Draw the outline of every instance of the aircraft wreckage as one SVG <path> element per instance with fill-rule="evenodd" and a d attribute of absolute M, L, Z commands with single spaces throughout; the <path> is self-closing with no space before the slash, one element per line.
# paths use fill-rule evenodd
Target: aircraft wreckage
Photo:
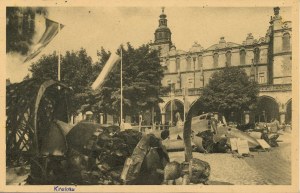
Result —
<path fill-rule="evenodd" d="M 261 125 L 256 129 L 250 129 L 246 132 L 242 131 L 236 127 L 232 126 L 228 126 L 224 117 L 222 117 L 223 122 L 221 123 L 215 119 L 212 113 L 208 113 L 198 116 L 192 117 L 191 122 L 191 132 L 192 130 L 191 138 L 193 149 L 196 151 L 208 153 L 224 153 L 230 151 L 231 149 L 230 139 L 239 139 L 246 140 L 250 149 L 258 149 L 262 148 L 261 140 L 264 140 L 270 147 L 274 147 L 278 146 L 277 139 L 280 135 L 277 133 L 269 133 L 267 130 L 267 126 L 277 126 L 272 123 Z M 183 129 L 179 124 L 175 127 L 173 127 L 166 131 L 164 131 L 164 135 L 166 139 L 163 142 L 167 149 L 171 151 L 180 150 L 184 149 L 183 136 Z"/>
<path fill-rule="evenodd" d="M 7 86 L 7 101 L 6 142 L 7 146 L 6 155 L 7 166 L 19 165 L 27 161 L 30 165 L 30 174 L 27 180 L 27 184 L 106 184 L 111 185 L 116 184 L 139 185 L 146 184 L 165 184 L 174 183 L 177 178 L 183 178 L 182 184 L 194 184 L 201 183 L 206 184 L 209 179 L 211 169 L 209 163 L 192 157 L 192 150 L 207 152 L 227 152 L 230 148 L 229 138 L 238 138 L 246 140 L 251 148 L 258 148 L 261 143 L 252 135 L 229 126 L 224 123 L 219 125 L 210 113 L 194 117 L 188 115 L 184 126 L 165 130 L 155 130 L 147 134 L 132 130 L 120 131 L 119 126 L 108 126 L 87 122 L 81 122 L 75 125 L 69 125 L 70 117 L 69 107 L 72 90 L 65 85 L 53 80 L 44 81 L 32 79 Z M 185 161 L 181 163 L 170 160 L 167 150 L 180 150 L 185 149 Z M 270 145 L 278 138 L 276 134 L 272 136 L 262 132 L 259 138 L 264 138 Z"/>

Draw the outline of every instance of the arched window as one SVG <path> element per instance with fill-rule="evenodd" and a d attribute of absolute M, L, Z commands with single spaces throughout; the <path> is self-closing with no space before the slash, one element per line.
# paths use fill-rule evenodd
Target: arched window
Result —
<path fill-rule="evenodd" d="M 264 71 L 262 72 L 258 72 L 258 83 L 261 84 L 267 83 L 267 81 L 266 72 Z"/>
<path fill-rule="evenodd" d="M 180 58 L 178 56 L 176 59 L 176 73 L 179 69 L 180 71 Z"/>
<path fill-rule="evenodd" d="M 190 71 L 191 69 L 191 58 L 189 55 L 186 60 L 187 60 L 187 69 L 185 70 Z"/>
<path fill-rule="evenodd" d="M 162 33 L 160 32 L 158 35 L 160 40 L 162 37 Z"/>
<path fill-rule="evenodd" d="M 282 49 L 285 51 L 289 51 L 290 49 L 290 34 L 288 33 L 284 33 L 282 37 Z"/>
<path fill-rule="evenodd" d="M 240 52 L 240 64 L 243 65 L 246 63 L 246 52 L 243 48 Z"/>
<path fill-rule="evenodd" d="M 170 65 L 170 60 L 168 59 L 166 59 L 164 69 L 166 74 L 167 73 L 169 72 L 168 69 Z"/>
<path fill-rule="evenodd" d="M 226 66 L 231 66 L 231 52 L 229 51 L 227 52 L 226 53 Z"/>
<path fill-rule="evenodd" d="M 166 83 L 171 89 L 172 91 L 172 87 L 173 83 L 171 79 L 167 79 Z"/>
<path fill-rule="evenodd" d="M 219 56 L 218 53 L 214 53 L 213 56 L 213 61 L 214 67 L 217 67 L 218 65 L 218 60 Z"/>
<path fill-rule="evenodd" d="M 194 78 L 192 77 L 193 78 L 189 77 L 191 78 L 187 78 L 187 82 L 188 88 L 194 88 Z"/>
<path fill-rule="evenodd" d="M 203 59 L 202 55 L 199 55 L 198 58 L 198 68 L 196 69 L 201 69 L 203 66 Z"/>
<path fill-rule="evenodd" d="M 160 26 L 163 25 L 163 20 L 160 20 Z"/>
<path fill-rule="evenodd" d="M 260 57 L 260 52 L 259 48 L 255 48 L 254 51 L 254 61 L 256 64 L 259 63 Z"/>

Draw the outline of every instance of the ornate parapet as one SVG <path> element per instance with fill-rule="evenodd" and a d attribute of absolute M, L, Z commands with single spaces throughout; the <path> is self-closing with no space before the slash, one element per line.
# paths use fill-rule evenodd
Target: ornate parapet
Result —
<path fill-rule="evenodd" d="M 188 91 L 187 95 L 190 96 L 198 96 L 202 94 L 202 88 L 189 88 Z M 174 96 L 183 96 L 183 94 L 184 90 L 182 89 L 175 89 L 174 92 Z M 167 97 L 171 95 L 169 94 L 160 95 L 163 97 Z"/>
<path fill-rule="evenodd" d="M 189 88 L 188 91 L 188 95 L 190 96 L 201 95 L 202 93 L 202 88 Z"/>
<path fill-rule="evenodd" d="M 271 92 L 286 91 L 291 91 L 292 89 L 292 84 L 275 84 L 277 85 L 272 84 L 270 85 L 262 85 L 258 86 L 260 87 L 260 92 Z"/>
<path fill-rule="evenodd" d="M 259 85 L 260 92 L 271 92 L 288 91 L 292 91 L 292 84 L 271 84 L 269 85 Z M 201 88 L 189 88 L 188 91 L 188 96 L 194 96 L 201 95 L 203 89 Z M 174 96 L 183 96 L 183 89 L 177 89 L 175 90 L 174 91 Z M 160 95 L 165 97 L 170 96 L 170 94 L 166 94 L 164 95 Z"/>
<path fill-rule="evenodd" d="M 176 89 L 174 92 L 175 96 L 182 96 L 183 92 L 183 89 Z"/>

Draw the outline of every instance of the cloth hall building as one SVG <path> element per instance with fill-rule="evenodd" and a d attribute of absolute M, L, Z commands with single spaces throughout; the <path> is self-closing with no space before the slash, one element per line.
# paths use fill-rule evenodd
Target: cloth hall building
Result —
<path fill-rule="evenodd" d="M 236 43 L 231 42 L 222 36 L 219 41 L 207 48 L 203 48 L 199 43 L 195 42 L 190 49 L 185 51 L 177 49 L 173 43 L 171 38 L 172 34 L 167 24 L 167 17 L 163 9 L 159 19 L 159 25 L 154 34 L 154 40 L 151 46 L 154 49 L 160 49 L 160 54 L 161 64 L 165 70 L 162 85 L 169 86 L 173 88 L 170 94 L 166 96 L 162 96 L 164 102 L 160 104 L 156 111 L 156 115 L 161 114 L 161 123 L 176 123 L 176 115 L 179 113 L 182 120 L 184 119 L 184 114 L 191 110 L 197 116 L 201 110 L 199 103 L 199 98 L 202 92 L 202 88 L 208 83 L 213 73 L 227 66 L 237 66 L 244 69 L 248 75 L 259 83 L 260 88 L 258 109 L 255 114 L 250 116 L 250 120 L 257 122 L 259 121 L 270 122 L 272 118 L 276 118 L 282 123 L 291 123 L 292 91 L 292 26 L 291 21 L 284 21 L 280 15 L 280 7 L 275 7 L 273 15 L 270 20 L 270 25 L 266 27 L 266 36 L 256 40 L 251 33 L 245 35 L 245 41 Z M 251 112 L 244 112 L 246 118 L 247 116 Z M 249 122 L 249 118 L 241 122 Z"/>

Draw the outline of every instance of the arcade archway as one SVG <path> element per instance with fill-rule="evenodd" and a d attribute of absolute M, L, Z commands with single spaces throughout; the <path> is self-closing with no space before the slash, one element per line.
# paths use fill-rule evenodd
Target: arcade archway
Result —
<path fill-rule="evenodd" d="M 154 122 L 157 123 L 161 123 L 162 119 L 161 121 L 161 111 L 158 105 L 157 104 L 154 108 L 154 116 L 153 114 L 154 118 Z"/>
<path fill-rule="evenodd" d="M 274 98 L 266 96 L 261 96 L 263 97 L 260 97 L 257 104 L 257 108 L 255 112 L 255 122 L 271 122 L 275 117 L 278 121 L 279 119 L 279 108 L 277 103 Z"/>
<path fill-rule="evenodd" d="M 140 112 L 140 114 L 138 114 L 130 116 L 131 120 L 131 122 L 133 125 L 137 125 L 139 122 L 139 118 L 141 114 L 142 116 L 143 121 L 142 124 L 147 125 L 152 125 L 152 121 L 153 122 L 156 124 L 161 123 L 161 113 L 160 109 L 158 105 L 154 105 L 154 108 L 149 109 L 143 112 Z"/>
<path fill-rule="evenodd" d="M 198 116 L 204 113 L 205 113 L 205 111 L 203 105 L 199 99 L 198 99 L 193 103 L 192 104 L 188 112 L 190 117 L 193 117 Z"/>
<path fill-rule="evenodd" d="M 201 114 L 208 113 L 213 113 L 216 115 L 220 116 L 224 116 L 228 122 L 241 122 L 242 116 L 240 113 L 236 112 L 227 112 L 229 113 L 222 112 L 224 113 L 216 111 L 211 108 L 207 107 L 205 107 L 202 101 L 199 100 L 201 99 L 197 99 L 191 106 L 191 107 L 188 112 L 188 116 L 190 116 L 190 118 L 201 115 Z M 217 118 L 220 119 L 221 117 Z"/>
<path fill-rule="evenodd" d="M 288 101 L 286 107 L 286 117 L 285 121 L 287 124 L 291 124 L 292 118 L 292 99 Z"/>
<path fill-rule="evenodd" d="M 165 107 L 166 119 L 166 124 L 168 124 L 172 123 L 172 125 L 176 125 L 178 119 L 175 115 L 179 113 L 181 120 L 184 120 L 184 106 L 182 102 L 178 100 L 172 100 L 167 103 Z"/>

